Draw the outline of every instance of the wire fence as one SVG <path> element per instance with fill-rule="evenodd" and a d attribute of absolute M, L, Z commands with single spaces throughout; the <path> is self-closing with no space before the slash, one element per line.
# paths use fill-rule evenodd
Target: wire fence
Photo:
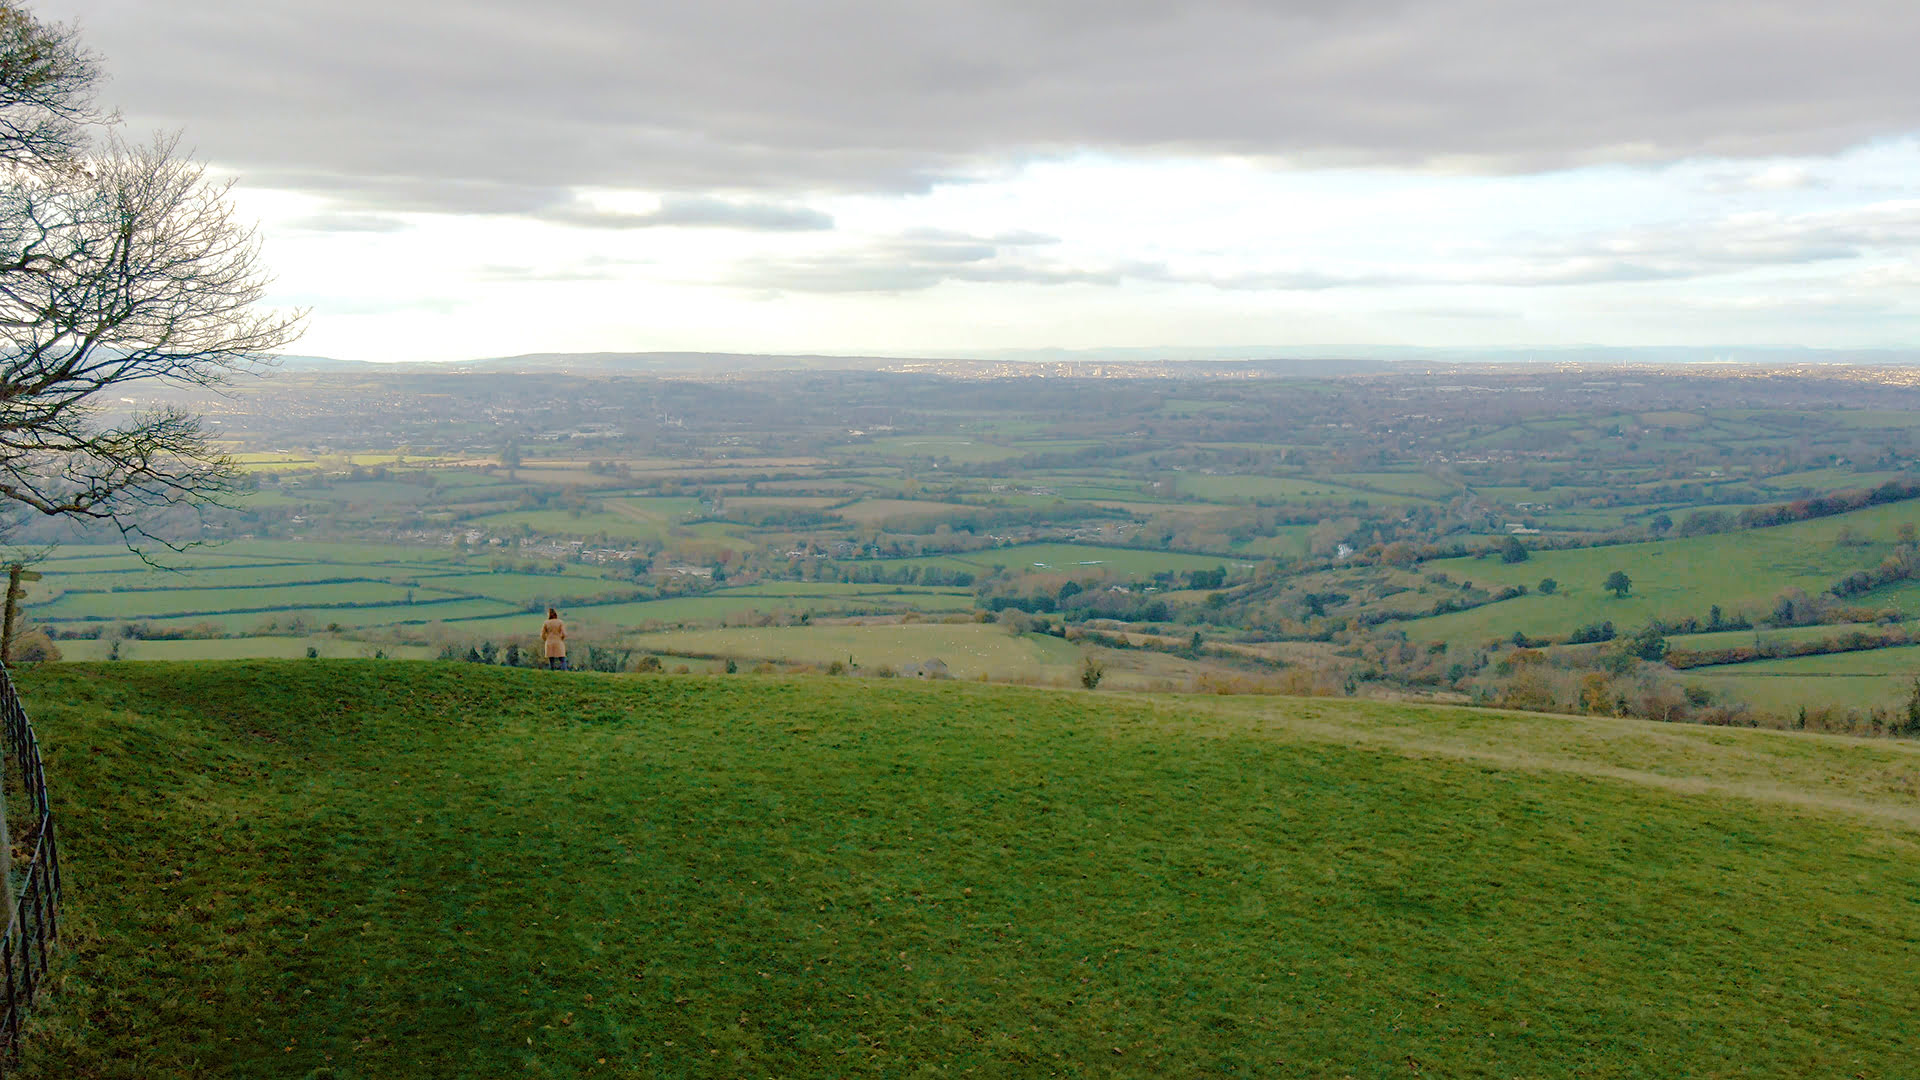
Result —
<path fill-rule="evenodd" d="M 4 940 L 0 942 L 0 979 L 5 980 L 0 1015 L 0 1076 L 19 1051 L 21 1025 L 48 970 L 49 956 L 58 938 L 61 874 L 53 819 L 36 734 L 5 667 L 0 664 L 0 726 L 4 727 L 4 789 L 9 813 L 3 823 L 14 835 L 0 835 L 0 872 L 4 872 L 8 918 Z M 23 874 L 13 865 L 16 851 L 31 852 Z"/>

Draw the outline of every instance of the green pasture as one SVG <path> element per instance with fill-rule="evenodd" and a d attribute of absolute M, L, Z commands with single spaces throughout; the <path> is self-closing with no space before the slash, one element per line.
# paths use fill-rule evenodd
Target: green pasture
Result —
<path fill-rule="evenodd" d="M 339 583 L 211 589 L 185 588 L 172 590 L 98 593 L 70 592 L 49 603 L 28 608 L 32 617 L 47 621 L 145 618 L 189 614 L 269 610 L 296 605 L 312 607 L 417 603 L 451 599 L 454 594 L 423 587 L 415 589 L 381 582 L 343 582 Z"/>
<path fill-rule="evenodd" d="M 972 516 L 981 510 L 977 506 L 921 500 L 901 499 L 867 499 L 830 511 L 833 515 L 861 525 L 877 525 L 896 520 L 932 520 L 962 516 Z"/>
<path fill-rule="evenodd" d="M 373 564 L 345 567 L 338 564 L 292 563 L 227 566 L 205 566 L 187 570 L 126 569 L 97 572 L 64 572 L 61 564 L 42 569 L 43 581 L 29 585 L 30 595 L 37 596 L 58 592 L 108 592 L 298 586 L 342 579 L 386 581 L 391 579 L 412 580 L 423 576 L 418 568 L 396 568 Z"/>
<path fill-rule="evenodd" d="M 1801 491 L 1821 493 L 1872 488 L 1893 480 L 1915 480 L 1915 474 L 1908 472 L 1882 471 L 1862 472 L 1847 468 L 1828 468 L 1776 475 L 1753 481 L 1758 486 L 1782 492 L 1797 492 Z M 1912 414 L 1899 414 L 1908 417 L 1906 427 L 1920 422 L 1920 418 Z"/>
<path fill-rule="evenodd" d="M 1855 429 L 1868 428 L 1892 429 L 1911 428 L 1920 425 L 1920 414 L 1903 410 L 1837 409 L 1817 412 L 1811 415 L 1841 427 Z"/>
<path fill-rule="evenodd" d="M 802 626 L 669 631 L 637 635 L 628 641 L 648 651 L 825 665 L 850 659 L 869 673 L 882 665 L 901 667 L 936 658 L 947 664 L 954 678 L 1063 678 L 1072 673 L 1080 657 L 1080 648 L 1058 638 L 1038 635 L 1013 636 L 996 624 L 903 623 L 879 625 Z"/>
<path fill-rule="evenodd" d="M 228 560 L 254 562 L 327 563 L 350 565 L 397 565 L 436 566 L 458 561 L 462 556 L 451 547 L 441 548 L 370 542 L 267 540 L 248 540 L 217 544 L 191 550 L 185 555 L 186 559 Z M 174 566 L 178 557 L 162 553 L 162 565 Z"/>
<path fill-rule="evenodd" d="M 908 586 L 879 583 L 807 582 L 770 580 L 750 585 L 725 589 L 726 595 L 743 596 L 810 597 L 819 596 L 860 596 L 917 598 L 928 597 L 971 599 L 971 590 L 959 588 Z"/>
<path fill-rule="evenodd" d="M 1311 526 L 1282 526 L 1272 531 L 1274 535 L 1255 537 L 1236 546 L 1236 552 L 1247 557 L 1260 557 L 1304 558 L 1309 554 L 1308 537 Z"/>
<path fill-rule="evenodd" d="M 1914 746 L 1828 737 L 1330 701 L 1177 699 L 872 679 L 582 675 L 414 661 L 286 661 L 53 665 L 20 675 L 59 807 L 68 892 L 56 987 L 34 1013 L 12 1074 L 30 1080 L 218 1075 L 274 1077 L 823 1077 L 928 1075 L 1156 1077 L 1907 1077 L 1912 1065 L 1911 974 L 1920 964 Z"/>
<path fill-rule="evenodd" d="M 1210 475 L 1184 471 L 1174 476 L 1175 487 L 1180 494 L 1210 500 L 1250 500 L 1348 503 L 1357 500 L 1380 505 L 1409 505 L 1433 500 L 1412 495 L 1366 491 L 1329 479 L 1278 477 L 1247 475 Z"/>
<path fill-rule="evenodd" d="M 987 463 L 1024 456 L 1031 451 L 1019 447 L 996 444 L 961 436 L 933 435 L 915 435 L 875 438 L 865 442 L 844 444 L 829 449 L 832 453 L 864 459 L 906 460 L 935 458 L 968 464 Z"/>
<path fill-rule="evenodd" d="M 1776 628 L 1772 627 L 1672 635 L 1668 639 L 1672 647 L 1693 650 L 1706 650 L 1750 646 L 1766 641 L 1789 642 L 1822 641 L 1839 638 L 1853 631 L 1876 636 L 1889 628 L 1873 623 L 1858 624 L 1818 625 Z"/>
<path fill-rule="evenodd" d="M 1696 668 L 1683 673 L 1687 680 L 1715 691 L 1727 700 L 1742 701 L 1778 715 L 1791 716 L 1800 708 L 1831 707 L 1890 710 L 1903 707 L 1920 675 L 1920 646 L 1900 646 L 1866 651 L 1759 661 L 1753 663 Z"/>
<path fill-rule="evenodd" d="M 1055 573 L 1085 573 L 1108 572 L 1126 576 L 1145 577 L 1164 571 L 1209 570 L 1224 566 L 1232 571 L 1244 565 L 1234 559 L 1140 549 L 1067 544 L 1028 544 L 978 550 L 955 555 L 898 560 L 888 565 L 933 565 L 949 569 L 979 570 L 999 567 L 1018 572 Z"/>
<path fill-rule="evenodd" d="M 327 636 L 273 636 L 206 639 L 167 640 L 120 640 L 120 658 L 124 661 L 192 661 L 246 659 L 305 659 L 307 648 L 314 648 L 322 659 L 370 658 L 378 651 L 393 659 L 430 659 L 436 651 L 427 647 L 353 641 Z M 107 660 L 113 643 L 105 639 L 57 641 L 64 662 Z"/>
<path fill-rule="evenodd" d="M 594 634 L 622 638 L 628 630 L 662 624 L 709 623 L 760 616 L 793 618 L 801 615 L 896 614 L 909 612 L 956 613 L 973 610 L 971 596 L 924 593 L 903 594 L 783 595 L 723 590 L 709 594 L 586 606 L 560 605 L 560 612 L 570 625 Z M 458 623 L 461 635 L 493 634 L 506 636 L 538 632 L 537 621 L 523 614 Z"/>
<path fill-rule="evenodd" d="M 1405 472 L 1356 472 L 1331 474 L 1328 479 L 1352 486 L 1372 488 L 1394 493 L 1428 499 L 1447 499 L 1461 494 L 1461 485 L 1425 473 Z"/>
<path fill-rule="evenodd" d="M 332 608 L 304 607 L 296 604 L 262 612 L 232 611 L 165 617 L 127 617 L 125 621 L 137 621 L 162 629 L 213 627 L 227 634 L 281 633 L 296 620 L 306 629 L 323 629 L 335 625 L 347 629 L 426 623 L 506 615 L 517 611 L 520 606 L 481 598 L 454 598 L 448 600 L 360 607 Z"/>
<path fill-rule="evenodd" d="M 420 577 L 420 585 L 448 593 L 489 598 L 515 604 L 572 602 L 579 599 L 620 594 L 632 595 L 637 587 L 630 581 L 575 575 L 472 572 L 466 573 Z"/>
<path fill-rule="evenodd" d="M 1625 629 L 1654 619 L 1706 618 L 1715 603 L 1730 617 L 1736 613 L 1765 614 L 1781 591 L 1797 587 L 1811 594 L 1822 592 L 1847 573 L 1876 565 L 1892 548 L 1899 524 L 1920 521 L 1920 502 L 1904 502 L 1789 525 L 1670 540 L 1533 553 L 1527 561 L 1507 565 L 1496 557 L 1435 560 L 1422 568 L 1483 587 L 1525 584 L 1534 589 L 1542 578 L 1553 577 L 1560 587 L 1552 597 L 1533 594 L 1498 604 L 1402 624 L 1412 638 L 1466 643 L 1509 637 L 1518 629 L 1531 636 L 1562 636 L 1581 625 L 1608 620 Z M 1620 599 L 1600 586 L 1614 569 L 1624 571 L 1634 583 L 1629 595 Z M 1837 545 L 1841 529 L 1850 529 L 1868 542 L 1856 546 Z"/>
<path fill-rule="evenodd" d="M 604 498 L 600 502 L 600 509 L 558 510 L 534 509 L 514 510 L 475 517 L 463 524 L 501 534 L 522 530 L 539 535 L 592 538 L 602 536 L 637 542 L 660 541 L 671 528 L 700 511 L 700 500 L 688 496 Z"/>

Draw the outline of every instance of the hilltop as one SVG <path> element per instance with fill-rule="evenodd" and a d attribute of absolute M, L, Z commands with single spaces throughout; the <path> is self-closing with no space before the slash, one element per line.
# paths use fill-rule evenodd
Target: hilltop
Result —
<path fill-rule="evenodd" d="M 404 662 L 326 661 L 53 665 L 21 673 L 54 783 L 72 889 L 63 975 L 30 1031 L 22 1076 L 849 1076 L 927 1070 L 994 1075 L 1897 1076 L 1906 1068 L 1916 953 L 1920 748 L 1886 741 L 1322 700 L 1152 697 L 826 677 L 599 676 Z"/>

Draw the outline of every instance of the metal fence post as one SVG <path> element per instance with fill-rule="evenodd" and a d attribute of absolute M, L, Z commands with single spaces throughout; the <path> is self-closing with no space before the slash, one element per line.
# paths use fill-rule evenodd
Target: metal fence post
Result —
<path fill-rule="evenodd" d="M 0 1011 L 0 1076 L 19 1051 L 23 1019 L 49 969 L 58 942 L 59 904 L 62 891 L 54 821 L 36 735 L 4 663 L 0 664 L 0 733 L 4 734 L 5 747 L 0 752 L 0 784 L 17 767 L 23 804 L 31 808 L 33 850 L 16 899 L 7 881 L 8 912 L 4 936 L 0 938 Z M 0 861 L 11 864 L 10 842 Z"/>

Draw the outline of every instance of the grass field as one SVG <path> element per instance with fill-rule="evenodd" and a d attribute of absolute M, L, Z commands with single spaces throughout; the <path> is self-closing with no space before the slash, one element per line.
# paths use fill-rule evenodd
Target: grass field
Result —
<path fill-rule="evenodd" d="M 451 599 L 455 594 L 424 587 L 413 589 L 386 583 L 366 582 L 214 589 L 187 588 L 139 592 L 69 593 L 54 602 L 34 607 L 34 617 L 49 621 L 147 618 L 183 614 L 270 610 L 298 605 L 314 607 L 397 604 Z"/>
<path fill-rule="evenodd" d="M 442 549 L 377 545 L 244 542 L 200 549 L 170 559 L 179 569 L 155 571 L 121 549 L 64 549 L 39 566 L 45 578 L 29 587 L 24 610 L 30 619 L 57 628 L 64 623 L 138 620 L 165 627 L 210 623 L 229 633 L 248 633 L 268 620 L 303 619 L 310 626 L 369 627 L 511 614 L 533 603 L 570 604 L 581 599 L 634 597 L 639 591 L 631 581 L 599 576 L 586 566 L 573 566 L 564 574 L 491 573 L 489 560 L 461 561 Z"/>
<path fill-rule="evenodd" d="M 1893 708 L 1904 703 L 1920 673 L 1920 646 L 1902 646 L 1865 651 L 1779 659 L 1689 669 L 1685 676 L 1724 695 L 1725 699 L 1746 701 L 1758 707 L 1789 715 L 1801 707 Z"/>
<path fill-rule="evenodd" d="M 1408 494 L 1364 490 L 1329 479 L 1315 478 L 1289 478 L 1243 475 L 1208 475 L 1184 474 L 1177 477 L 1176 484 L 1179 493 L 1206 499 L 1236 499 L 1311 502 L 1348 502 L 1360 500 L 1383 505 L 1412 504 L 1431 500 Z M 1396 480 L 1418 481 L 1414 476 L 1395 476 Z"/>
<path fill-rule="evenodd" d="M 1654 542 L 1533 553 L 1527 561 L 1508 565 L 1495 558 L 1435 560 L 1424 567 L 1479 586 L 1534 585 L 1552 576 L 1560 585 L 1554 596 L 1531 595 L 1498 604 L 1402 624 L 1412 638 L 1468 644 L 1507 637 L 1519 629 L 1531 636 L 1564 635 L 1581 625 L 1608 620 L 1625 629 L 1655 619 L 1706 618 L 1710 605 L 1719 604 L 1729 616 L 1742 611 L 1764 615 L 1779 592 L 1793 586 L 1817 594 L 1851 571 L 1873 567 L 1891 550 L 1899 524 L 1920 523 L 1920 506 L 1909 501 L 1789 525 Z M 1624 570 L 1632 580 L 1631 594 L 1620 599 L 1600 586 L 1615 569 Z M 1852 547 L 1837 544 L 1841 529 L 1851 529 L 1866 542 Z"/>
<path fill-rule="evenodd" d="M 869 499 L 832 511 L 834 515 L 862 525 L 876 525 L 890 520 L 903 519 L 930 519 L 977 513 L 977 508 L 957 504 L 915 500 L 893 499 Z"/>
<path fill-rule="evenodd" d="M 753 628 L 671 631 L 633 636 L 631 643 L 650 651 L 825 665 L 850 659 L 868 672 L 886 664 L 898 668 L 932 659 L 944 661 L 955 678 L 1066 678 L 1080 661 L 1080 649 L 1058 638 L 1036 635 L 1013 636 L 1000 627 L 987 624 L 904 623 L 900 624 Z"/>
<path fill-rule="evenodd" d="M 898 565 L 935 565 L 953 569 L 976 570 L 998 566 L 1014 570 L 1069 573 L 1106 571 L 1125 576 L 1149 576 L 1162 571 L 1209 570 L 1225 566 L 1231 570 L 1237 565 L 1233 559 L 1139 549 L 1056 543 L 1052 544 L 1032 544 L 986 549 L 948 556 L 932 556 L 898 561 Z"/>
<path fill-rule="evenodd" d="M 19 1077 L 738 1077 L 743 1076 L 1836 1077 L 1894 1080 L 1912 1075 L 1912 971 L 1920 965 L 1919 754 L 1912 745 L 1773 733 L 1321 701 L 1158 699 L 874 680 L 591 676 L 389 661 L 54 665 L 22 674 L 59 808 L 70 891 L 58 980 L 28 1030 Z"/>
<path fill-rule="evenodd" d="M 126 661 L 187 661 L 249 659 L 304 659 L 307 648 L 313 648 L 325 659 L 371 658 L 376 650 L 394 659 L 430 659 L 436 651 L 427 647 L 366 643 L 326 637 L 261 635 L 237 638 L 121 641 L 121 658 Z M 100 661 L 108 658 L 112 642 L 98 639 L 84 639 L 57 642 L 65 661 Z"/>

